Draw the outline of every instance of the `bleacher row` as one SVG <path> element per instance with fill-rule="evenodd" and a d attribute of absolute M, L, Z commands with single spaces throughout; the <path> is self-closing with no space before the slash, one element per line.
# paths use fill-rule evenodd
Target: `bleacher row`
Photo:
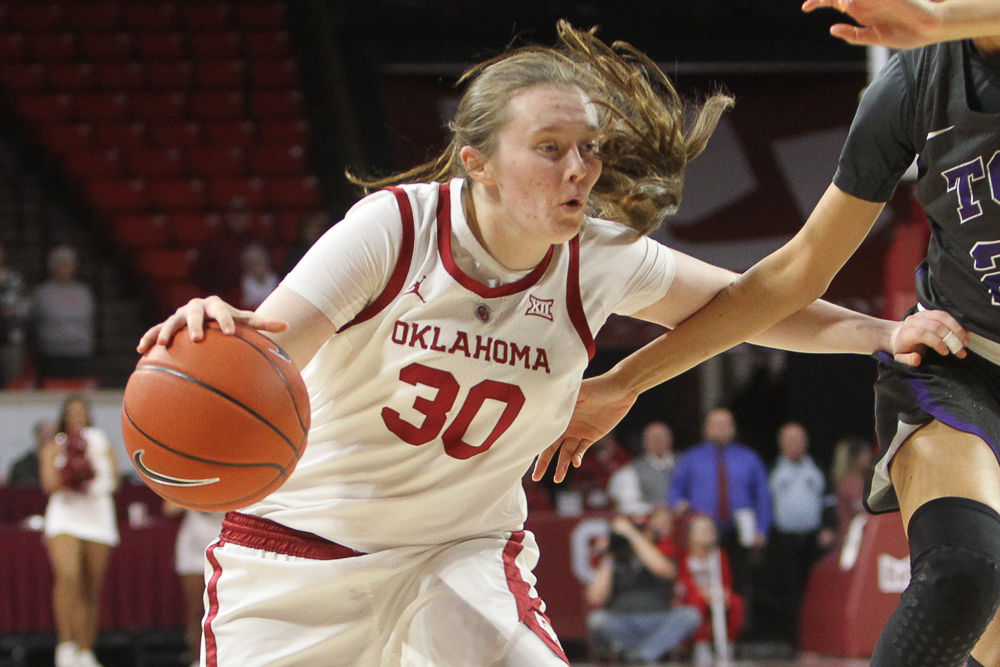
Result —
<path fill-rule="evenodd" d="M 298 219 L 321 205 L 317 180 L 310 172 L 308 157 L 309 135 L 297 65 L 291 51 L 286 3 L 278 1 L 176 0 L 156 3 L 119 0 L 84 0 L 65 2 L 0 2 L 0 83 L 15 109 L 28 120 L 40 140 L 98 211 L 111 234 L 126 247 L 136 269 L 155 281 L 159 308 L 168 310 L 198 291 L 188 276 L 195 249 L 220 222 L 220 215 L 235 198 L 246 201 L 258 232 L 271 242 L 278 260 L 284 247 L 293 240 Z"/>

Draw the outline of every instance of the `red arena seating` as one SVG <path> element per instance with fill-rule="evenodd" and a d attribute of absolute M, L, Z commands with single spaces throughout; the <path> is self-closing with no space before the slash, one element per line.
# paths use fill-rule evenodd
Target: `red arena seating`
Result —
<path fill-rule="evenodd" d="M 143 88 L 146 83 L 145 71 L 141 64 L 133 61 L 108 61 L 95 63 L 94 68 L 95 73 L 94 77 L 98 85 L 109 91 L 133 90 Z"/>
<path fill-rule="evenodd" d="M 191 33 L 189 39 L 191 55 L 196 60 L 219 58 L 236 58 L 240 56 L 240 47 L 241 41 L 239 33 L 231 31 L 206 30 Z"/>
<path fill-rule="evenodd" d="M 184 89 L 190 86 L 194 79 L 194 69 L 190 62 L 183 60 L 167 60 L 163 61 L 153 61 L 146 63 L 146 77 L 149 86 L 154 89 Z"/>
<path fill-rule="evenodd" d="M 88 63 L 50 63 L 45 68 L 45 73 L 48 86 L 55 90 L 70 92 L 92 89 L 100 79 L 96 74 L 94 66 Z"/>
<path fill-rule="evenodd" d="M 242 59 L 222 59 L 220 60 L 209 60 L 201 62 L 196 65 L 196 73 L 195 80 L 198 85 L 205 88 L 236 89 L 242 88 L 245 83 L 245 68 Z"/>
<path fill-rule="evenodd" d="M 188 148 L 203 143 L 201 124 L 196 121 L 184 120 L 160 120 L 149 127 L 149 140 L 154 145 L 164 147 Z"/>
<path fill-rule="evenodd" d="M 140 56 L 149 59 L 183 58 L 187 56 L 185 44 L 184 34 L 177 31 L 160 31 L 142 33 L 135 41 L 135 49 Z"/>
<path fill-rule="evenodd" d="M 145 208 L 147 203 L 145 184 L 139 179 L 94 179 L 87 184 L 92 199 L 97 205 L 110 211 L 136 211 Z"/>
<path fill-rule="evenodd" d="M 88 60 L 96 62 L 103 60 L 117 60 L 131 57 L 134 40 L 130 33 L 125 32 L 104 30 L 106 31 L 90 31 L 81 33 L 79 44 L 81 55 Z"/>
<path fill-rule="evenodd" d="M 168 30 L 177 27 L 177 20 L 174 4 L 168 3 L 142 4 L 122 4 L 122 17 L 124 26 L 136 32 L 142 32 L 154 30 Z"/>
<path fill-rule="evenodd" d="M 116 240 L 131 248 L 163 246 L 168 242 L 172 230 L 168 230 L 165 216 L 161 214 L 125 214 L 114 216 L 111 220 Z"/>
<path fill-rule="evenodd" d="M 247 165 L 243 150 L 237 146 L 192 146 L 189 150 L 190 163 L 193 171 L 214 176 L 234 176 L 245 175 L 247 171 Z"/>
<path fill-rule="evenodd" d="M 148 186 L 149 198 L 152 203 L 164 210 L 187 209 L 202 209 L 207 203 L 204 184 L 198 179 L 164 178 L 149 181 Z"/>

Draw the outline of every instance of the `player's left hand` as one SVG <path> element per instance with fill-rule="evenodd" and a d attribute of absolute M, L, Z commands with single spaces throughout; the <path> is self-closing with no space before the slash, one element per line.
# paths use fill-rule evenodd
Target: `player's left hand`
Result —
<path fill-rule="evenodd" d="M 918 366 L 929 348 L 944 356 L 951 354 L 963 359 L 967 354 L 965 348 L 969 342 L 968 333 L 948 312 L 937 310 L 927 310 L 911 314 L 898 324 L 891 338 L 891 350 L 896 361 L 913 366 Z"/>
<path fill-rule="evenodd" d="M 532 481 L 540 481 L 558 450 L 558 459 L 553 478 L 558 483 L 564 480 L 570 465 L 580 467 L 584 454 L 591 445 L 612 430 L 624 417 L 635 402 L 637 395 L 630 392 L 624 392 L 614 381 L 609 372 L 599 376 L 585 380 L 582 384 L 573 415 L 563 435 L 541 453 L 536 460 L 532 475 Z"/>

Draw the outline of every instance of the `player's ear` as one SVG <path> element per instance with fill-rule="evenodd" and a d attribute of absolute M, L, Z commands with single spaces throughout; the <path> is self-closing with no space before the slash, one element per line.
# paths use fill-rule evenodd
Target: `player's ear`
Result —
<path fill-rule="evenodd" d="M 467 174 L 475 181 L 483 185 L 493 185 L 494 181 L 489 164 L 482 151 L 470 145 L 465 145 L 460 150 L 459 155 Z"/>

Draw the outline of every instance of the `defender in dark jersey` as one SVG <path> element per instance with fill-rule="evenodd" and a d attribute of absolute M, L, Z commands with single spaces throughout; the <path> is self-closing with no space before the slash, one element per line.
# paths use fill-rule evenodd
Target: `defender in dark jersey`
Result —
<path fill-rule="evenodd" d="M 614 407 L 629 404 L 636 394 L 742 340 L 816 299 L 865 237 L 915 155 L 918 160 L 918 192 L 933 229 L 926 259 L 916 273 L 919 308 L 946 312 L 925 354 L 880 354 L 876 413 L 881 449 L 865 499 L 870 511 L 900 511 L 910 544 L 912 577 L 899 606 L 881 633 L 871 664 L 878 666 L 1000 664 L 1000 621 L 993 621 L 1000 599 L 1000 222 L 1000 34 L 897 53 L 867 90 L 843 151 L 834 180 L 798 234 L 724 290 L 692 317 L 606 374 L 584 384 L 574 420 L 561 443 L 557 476 L 623 414 Z M 947 0 L 959 5 L 998 12 L 975 0 Z M 544 466 L 555 452 L 555 444 L 538 463 Z M 915 0 L 893 0 L 913 6 L 925 4 Z M 853 4 L 834 0 L 834 7 Z"/>

